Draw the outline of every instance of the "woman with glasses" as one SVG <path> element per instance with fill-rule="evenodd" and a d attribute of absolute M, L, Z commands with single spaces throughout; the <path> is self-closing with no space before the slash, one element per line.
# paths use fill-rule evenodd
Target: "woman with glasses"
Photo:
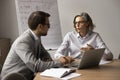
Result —
<path fill-rule="evenodd" d="M 88 13 L 84 12 L 83 12 L 79 15 L 77 15 L 75 16 L 73 21 L 74 27 L 75 30 L 67 33 L 63 40 L 62 44 L 60 46 L 56 52 L 55 56 L 53 57 L 58 58 L 62 56 L 70 56 L 74 58 L 75 60 L 76 58 L 79 59 L 81 58 L 83 54 L 82 55 L 82 51 L 86 51 L 92 49 L 105 48 L 104 55 L 103 54 L 103 59 L 107 60 L 111 60 L 113 59 L 113 55 L 104 42 L 99 34 L 99 33 L 93 31 L 93 30 L 95 26 L 93 23 L 91 18 Z"/>

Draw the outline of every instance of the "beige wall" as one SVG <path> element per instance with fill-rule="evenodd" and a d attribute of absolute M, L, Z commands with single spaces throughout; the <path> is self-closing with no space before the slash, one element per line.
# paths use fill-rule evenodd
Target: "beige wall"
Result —
<path fill-rule="evenodd" d="M 120 52 L 120 46 L 119 48 L 120 42 L 120 31 L 119 33 L 120 27 L 120 0 L 56 0 L 58 1 L 58 5 L 60 18 L 61 28 L 63 38 L 64 37 L 66 33 L 73 30 L 73 26 L 72 21 L 73 23 L 73 18 L 75 15 L 80 13 L 84 11 L 84 12 L 88 12 L 92 18 L 94 23 L 96 26 L 96 27 L 95 31 L 99 32 L 106 44 L 114 54 L 114 58 L 118 58 L 117 57 Z M 18 36 L 19 35 L 18 28 L 16 12 L 15 4 L 15 0 L 1 0 L 0 3 L 0 37 L 4 37 L 11 38 L 12 41 L 14 41 Z"/>
<path fill-rule="evenodd" d="M 0 3 L 0 37 L 10 38 L 12 41 L 13 42 L 16 38 L 18 35 L 17 19 L 16 12 L 15 4 L 14 0 L 1 0 Z"/>

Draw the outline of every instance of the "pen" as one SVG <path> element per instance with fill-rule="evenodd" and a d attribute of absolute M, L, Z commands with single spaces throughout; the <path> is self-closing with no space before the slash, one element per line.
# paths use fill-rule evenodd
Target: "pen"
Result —
<path fill-rule="evenodd" d="M 73 70 L 67 71 L 61 76 L 61 78 L 66 76 L 76 71 L 76 69 L 71 69 Z"/>

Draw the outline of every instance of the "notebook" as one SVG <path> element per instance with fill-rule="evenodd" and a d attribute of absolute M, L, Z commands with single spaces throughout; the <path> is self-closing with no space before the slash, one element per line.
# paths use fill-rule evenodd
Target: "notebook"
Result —
<path fill-rule="evenodd" d="M 84 52 L 84 54 L 80 61 L 73 62 L 71 65 L 73 67 L 77 67 L 77 69 L 81 69 L 93 67 L 98 66 L 102 57 L 104 53 L 105 48 L 100 48 L 102 49 L 97 49 L 91 50 Z"/>
<path fill-rule="evenodd" d="M 76 70 L 75 69 L 65 68 L 51 68 L 49 69 L 44 70 L 46 71 L 41 72 L 40 76 L 41 74 L 41 76 L 52 77 L 56 78 L 56 80 L 68 80 L 72 78 L 80 76 L 82 74 L 74 73 Z"/>

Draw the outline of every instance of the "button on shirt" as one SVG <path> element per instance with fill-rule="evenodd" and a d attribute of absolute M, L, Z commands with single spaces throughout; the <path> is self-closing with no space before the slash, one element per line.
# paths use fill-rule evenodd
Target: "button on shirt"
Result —
<path fill-rule="evenodd" d="M 87 47 L 87 43 L 88 44 L 92 46 L 96 49 L 101 48 L 106 48 L 105 53 L 106 54 L 112 53 L 110 51 L 105 44 L 100 36 L 97 32 L 93 32 L 89 31 L 85 37 L 81 37 L 76 31 L 71 31 L 73 32 L 68 32 L 64 38 L 62 43 L 56 52 L 55 56 L 53 57 L 58 58 L 62 56 L 70 56 L 74 58 L 81 58 L 82 56 L 82 51 L 81 53 L 80 48 L 85 47 Z"/>

